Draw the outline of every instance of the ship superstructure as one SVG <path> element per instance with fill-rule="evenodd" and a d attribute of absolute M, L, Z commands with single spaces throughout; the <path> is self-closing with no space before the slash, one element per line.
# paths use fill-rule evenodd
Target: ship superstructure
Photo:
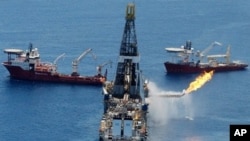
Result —
<path fill-rule="evenodd" d="M 79 61 L 85 56 L 89 53 L 91 53 L 92 49 L 90 48 L 86 50 L 77 58 L 72 62 L 72 65 L 73 69 L 72 74 L 64 74 L 57 72 L 57 61 L 65 55 L 66 54 L 62 54 L 55 59 L 53 63 L 49 62 L 42 62 L 40 58 L 40 55 L 38 51 L 38 48 L 33 48 L 33 44 L 30 44 L 29 49 L 25 51 L 24 51 L 20 49 L 5 49 L 4 51 L 8 56 L 8 60 L 2 63 L 6 67 L 10 74 L 11 78 L 26 80 L 36 81 L 55 82 L 65 83 L 76 84 L 102 85 L 106 80 L 106 72 L 104 76 L 101 73 L 101 67 L 103 67 L 103 65 L 98 67 L 98 72 L 96 75 L 92 76 L 83 76 L 78 73 L 78 69 L 77 69 Z"/>
<path fill-rule="evenodd" d="M 147 85 L 142 78 L 141 72 L 139 68 L 139 62 L 140 58 L 137 46 L 137 42 L 135 28 L 135 4 L 128 4 L 126 10 L 126 21 L 125 25 L 121 44 L 120 49 L 120 53 L 117 65 L 115 80 L 112 82 L 106 82 L 103 88 L 104 100 L 104 112 L 101 121 L 99 134 L 100 140 L 109 141 L 113 140 L 118 141 L 120 140 L 125 141 L 145 141 L 147 138 L 147 121 L 148 105 L 147 101 L 148 93 Z"/>

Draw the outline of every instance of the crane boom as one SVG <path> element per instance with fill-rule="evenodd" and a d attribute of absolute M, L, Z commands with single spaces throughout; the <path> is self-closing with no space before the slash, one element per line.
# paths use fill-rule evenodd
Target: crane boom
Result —
<path fill-rule="evenodd" d="M 92 49 L 90 48 L 85 51 L 76 59 L 74 60 L 78 62 L 82 60 L 81 59 L 87 55 L 88 53 L 92 51 Z M 93 54 L 91 55 L 95 56 Z M 94 57 L 94 58 L 95 58 L 96 57 Z"/>
<path fill-rule="evenodd" d="M 56 66 L 57 61 L 63 57 L 64 55 L 65 57 L 65 53 L 64 53 L 60 55 L 53 61 L 54 66 L 55 64 Z"/>
<path fill-rule="evenodd" d="M 74 60 L 73 61 L 72 63 L 73 71 L 71 75 L 75 76 L 79 76 L 78 72 L 77 71 L 78 64 L 86 55 L 92 51 L 92 49 L 90 48 L 88 49 L 82 53 L 79 57 Z M 92 53 L 93 58 L 96 59 L 96 56 Z"/>
<path fill-rule="evenodd" d="M 112 65 L 112 61 L 110 59 L 109 61 L 104 63 L 101 65 L 100 66 L 102 67 L 108 64 Z"/>
<path fill-rule="evenodd" d="M 225 58 L 226 59 L 226 63 L 229 64 L 230 62 L 230 45 L 228 45 L 227 49 L 226 54 L 221 54 L 213 55 L 209 55 L 208 54 L 207 59 L 210 60 L 217 58 Z"/>
<path fill-rule="evenodd" d="M 222 46 L 222 44 L 216 41 L 215 41 L 212 43 L 205 49 L 200 53 L 199 52 L 200 61 L 202 61 L 204 56 L 206 55 L 204 54 L 207 54 L 215 45 Z"/>
<path fill-rule="evenodd" d="M 206 49 L 201 52 L 201 55 L 204 55 L 210 51 L 215 45 L 222 46 L 222 44 L 216 41 L 212 43 L 211 44 L 211 45 L 206 48 Z"/>
<path fill-rule="evenodd" d="M 110 64 L 110 67 L 112 65 L 112 61 L 110 59 L 109 61 L 97 66 L 97 69 L 96 67 L 98 75 L 101 75 L 102 66 L 103 67 L 106 65 Z"/>

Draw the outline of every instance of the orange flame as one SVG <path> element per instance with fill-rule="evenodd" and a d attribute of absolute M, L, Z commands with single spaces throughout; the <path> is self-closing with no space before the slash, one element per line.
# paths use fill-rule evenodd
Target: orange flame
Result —
<path fill-rule="evenodd" d="M 189 86 L 186 91 L 187 94 L 193 92 L 191 91 L 195 91 L 201 87 L 212 78 L 214 70 L 213 72 L 213 70 L 209 72 L 205 72 L 197 77 L 195 80 L 196 81 L 191 82 L 189 85 Z"/>

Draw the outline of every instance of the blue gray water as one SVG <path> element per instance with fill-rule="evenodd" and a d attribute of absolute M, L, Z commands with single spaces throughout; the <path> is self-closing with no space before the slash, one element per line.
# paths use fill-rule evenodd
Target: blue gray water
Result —
<path fill-rule="evenodd" d="M 109 72 L 108 79 L 113 80 L 115 72 L 117 59 L 125 21 L 125 7 L 129 1 L 103 0 L 90 1 L 84 0 L 0 0 L 0 49 L 11 48 L 27 49 L 30 42 L 39 49 L 42 61 L 52 61 L 62 53 L 66 53 L 66 57 L 58 62 L 58 71 L 69 74 L 72 70 L 71 62 L 88 48 L 92 48 L 98 59 L 94 60 L 88 55 L 79 63 L 79 72 L 83 75 L 93 75 L 97 72 L 95 66 L 111 59 L 114 63 L 111 68 L 106 66 Z M 203 50 L 214 41 L 223 42 L 223 47 L 214 48 L 210 52 L 219 53 L 225 53 L 227 45 L 231 44 L 231 59 L 250 63 L 249 52 L 250 38 L 250 2 L 243 0 L 234 1 L 222 0 L 204 0 L 195 2 L 191 0 L 136 0 L 136 28 L 138 44 L 141 57 L 141 68 L 145 76 L 150 82 L 153 94 L 162 91 L 167 93 L 183 91 L 197 75 L 166 75 L 163 63 L 168 57 L 164 51 L 165 47 L 182 45 L 187 40 L 191 40 L 195 49 Z M 80 86 L 10 80 L 8 72 L 4 67 L 0 67 L 0 141 L 9 141 L 97 141 L 99 124 L 103 110 L 101 88 L 93 86 Z M 250 124 L 249 100 L 250 72 L 246 71 L 215 73 L 211 81 L 197 91 L 180 99 L 164 99 L 152 100 L 152 106 L 149 112 L 149 127 L 150 139 L 154 141 L 229 141 L 229 124 Z M 6 61 L 7 57 L 2 51 L 0 58 L 1 62 Z"/>

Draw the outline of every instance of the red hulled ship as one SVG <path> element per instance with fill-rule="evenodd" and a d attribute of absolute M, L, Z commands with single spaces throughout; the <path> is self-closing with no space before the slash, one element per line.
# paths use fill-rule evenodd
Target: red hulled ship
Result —
<path fill-rule="evenodd" d="M 47 62 L 41 62 L 40 59 L 40 55 L 37 48 L 33 48 L 31 43 L 29 49 L 30 50 L 24 51 L 20 49 L 5 49 L 4 52 L 8 55 L 8 59 L 7 61 L 2 63 L 7 69 L 9 71 L 10 75 L 11 78 L 25 80 L 37 81 L 54 82 L 66 83 L 75 84 L 81 84 L 98 85 L 102 85 L 106 80 L 107 70 L 103 76 L 101 73 L 101 69 L 102 67 L 110 62 L 104 64 L 97 67 L 98 68 L 98 72 L 96 75 L 92 76 L 81 76 L 77 71 L 77 67 L 79 62 L 85 55 L 89 53 L 93 49 L 89 49 L 85 51 L 76 59 L 72 62 L 73 67 L 73 71 L 72 74 L 66 75 L 68 74 L 62 74 L 57 72 L 57 67 L 56 62 L 65 55 L 63 54 L 57 57 L 53 63 Z"/>
<path fill-rule="evenodd" d="M 170 61 L 166 61 L 164 64 L 167 71 L 167 73 L 199 73 L 201 72 L 214 70 L 216 72 L 232 71 L 239 70 L 243 70 L 247 68 L 248 64 L 243 63 L 239 61 L 234 61 L 230 62 L 230 46 L 228 46 L 226 54 L 209 55 L 205 55 L 206 53 L 216 45 L 222 46 L 221 45 L 221 43 L 217 42 L 213 42 L 210 46 L 203 51 L 201 52 L 197 51 L 196 53 L 193 52 L 193 48 L 191 48 L 191 42 L 187 41 L 185 46 L 182 46 L 178 48 L 174 47 L 170 48 L 165 48 L 166 51 L 172 56 L 172 60 Z M 204 58 L 207 58 L 207 61 L 203 62 Z M 225 61 L 221 61 L 220 58 L 225 59 Z M 198 59 L 194 58 L 197 57 Z M 193 60 L 198 60 L 196 61 Z"/>

